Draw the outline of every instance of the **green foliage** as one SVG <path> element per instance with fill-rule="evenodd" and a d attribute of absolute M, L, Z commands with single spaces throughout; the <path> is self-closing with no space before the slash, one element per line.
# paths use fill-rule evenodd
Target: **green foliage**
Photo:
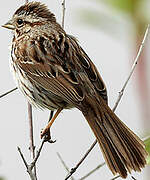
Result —
<path fill-rule="evenodd" d="M 0 177 L 0 180 L 6 180 L 2 177 Z"/>
<path fill-rule="evenodd" d="M 104 32 L 113 37 L 118 38 L 118 36 L 120 40 L 120 32 L 118 27 L 122 24 L 121 18 L 125 18 L 124 19 L 125 24 L 128 20 L 130 24 L 131 21 L 135 27 L 137 31 L 137 33 L 142 35 L 145 30 L 145 27 L 147 23 L 148 14 L 143 10 L 146 4 L 147 0 L 94 0 L 96 1 L 92 1 L 92 3 L 96 4 L 98 8 L 92 8 L 78 9 L 78 11 L 76 14 L 80 17 L 79 20 L 80 23 L 85 23 L 90 26 L 99 29 Z M 103 4 L 107 8 L 106 12 L 100 10 Z M 89 1 L 91 0 L 86 0 Z"/>
<path fill-rule="evenodd" d="M 146 146 L 146 150 L 149 154 L 147 158 L 147 164 L 149 164 L 150 166 L 150 137 L 148 138 L 144 141 L 144 142 Z"/>
<path fill-rule="evenodd" d="M 118 10 L 126 12 L 132 13 L 139 2 L 140 1 L 142 0 L 103 0 L 103 1 L 109 5 L 113 6 L 112 7 L 117 9 Z M 100 1 L 102 0 L 100 0 L 98 0 Z"/>

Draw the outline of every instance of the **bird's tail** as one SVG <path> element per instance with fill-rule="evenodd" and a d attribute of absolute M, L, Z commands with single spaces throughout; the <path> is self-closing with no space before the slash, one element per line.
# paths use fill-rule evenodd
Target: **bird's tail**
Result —
<path fill-rule="evenodd" d="M 135 135 L 121 120 L 117 117 L 102 99 L 100 99 L 99 103 L 97 100 L 93 98 L 87 97 L 86 100 L 86 107 L 82 112 L 88 122 L 96 137 L 101 149 L 104 156 L 106 162 L 108 166 L 114 175 L 119 174 L 122 178 L 126 178 L 127 176 L 127 172 L 131 173 L 131 170 L 137 171 L 141 171 L 141 168 L 145 167 L 147 152 L 146 153 L 145 148 L 144 144 L 140 138 Z"/>

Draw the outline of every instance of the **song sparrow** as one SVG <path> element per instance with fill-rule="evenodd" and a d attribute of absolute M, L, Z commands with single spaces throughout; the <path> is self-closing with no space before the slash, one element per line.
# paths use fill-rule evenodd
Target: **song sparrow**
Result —
<path fill-rule="evenodd" d="M 74 37 L 67 34 L 57 22 L 54 14 L 49 11 L 47 7 L 39 2 L 30 2 L 20 7 L 14 14 L 11 20 L 3 26 L 13 30 L 14 34 L 11 53 L 12 59 L 11 65 L 19 88 L 31 104 L 44 108 L 57 111 L 53 119 L 54 120 L 62 109 L 77 107 L 82 112 L 95 135 L 99 144 L 107 164 L 113 174 L 119 173 L 122 178 L 127 178 L 127 170 L 130 174 L 131 170 L 138 171 L 145 166 L 147 153 L 145 150 L 143 142 L 114 114 L 107 104 L 107 94 L 105 85 L 98 71 L 93 63 Z M 46 133 L 52 122 L 46 128 L 43 133 L 42 136 Z"/>

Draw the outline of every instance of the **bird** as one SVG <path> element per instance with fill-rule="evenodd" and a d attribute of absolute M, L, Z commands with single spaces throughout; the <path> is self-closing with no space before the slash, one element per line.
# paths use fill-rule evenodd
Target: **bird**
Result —
<path fill-rule="evenodd" d="M 88 123 L 96 138 L 107 165 L 113 174 L 114 175 L 119 174 L 122 178 L 126 178 L 128 174 L 133 170 L 138 171 L 145 167 L 147 154 L 143 141 L 121 121 L 117 115 L 112 111 L 108 105 L 108 100 L 106 87 L 96 67 L 89 57 L 83 49 L 77 39 L 73 36 L 66 33 L 65 31 L 57 21 L 55 16 L 44 3 L 33 1 L 24 4 L 16 10 L 12 17 L 3 27 L 7 28 L 13 31 L 13 37 L 11 51 L 11 68 L 18 87 L 27 99 L 33 106 L 54 111 L 55 109 L 56 113 L 43 131 L 40 137 L 43 137 L 48 131 L 52 124 L 63 109 L 67 109 L 76 108 L 81 111 Z"/>

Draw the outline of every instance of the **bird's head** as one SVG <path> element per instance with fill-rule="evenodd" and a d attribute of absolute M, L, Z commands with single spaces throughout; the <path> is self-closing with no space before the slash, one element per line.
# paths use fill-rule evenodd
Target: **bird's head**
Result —
<path fill-rule="evenodd" d="M 11 20 L 10 20 L 5 24 L 1 27 L 9 28 L 8 29 L 14 30 L 18 32 L 23 33 L 30 31 L 31 28 L 35 26 L 41 25 L 47 23 L 51 23 L 56 22 L 56 19 L 53 13 L 51 13 L 47 7 L 43 4 L 39 2 L 31 2 L 24 4 L 24 5 L 17 9 L 13 16 Z"/>

